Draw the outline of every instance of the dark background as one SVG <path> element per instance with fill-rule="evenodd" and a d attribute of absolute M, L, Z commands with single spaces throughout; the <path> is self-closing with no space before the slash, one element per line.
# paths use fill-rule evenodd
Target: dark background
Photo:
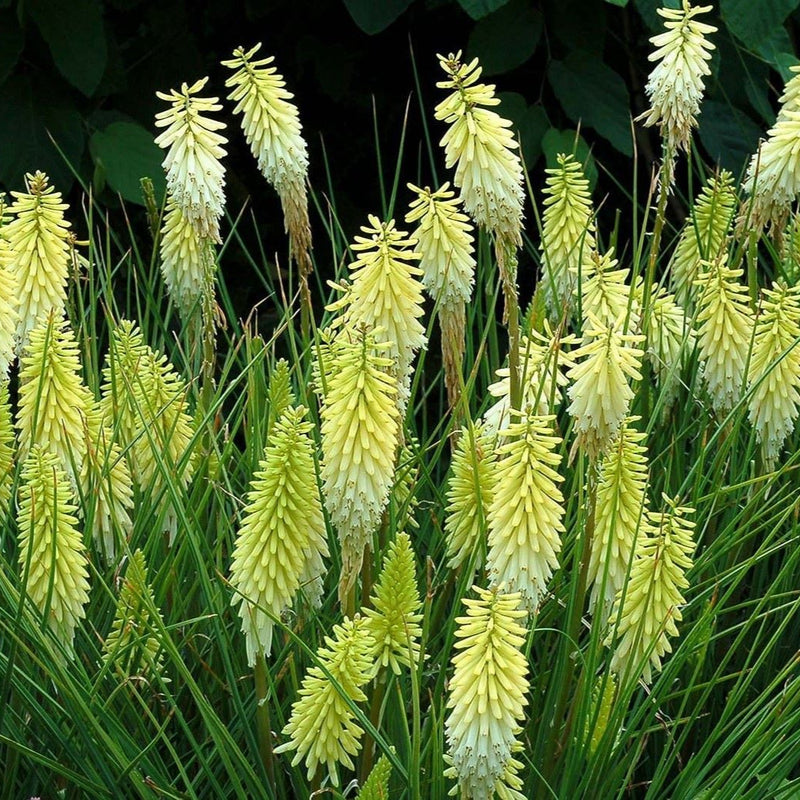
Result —
<path fill-rule="evenodd" d="M 600 230 L 614 227 L 617 207 L 626 208 L 635 189 L 643 201 L 659 146 L 656 132 L 636 126 L 637 170 L 629 118 L 644 111 L 650 36 L 661 27 L 654 0 L 325 0 L 219 0 L 210 4 L 176 0 L 0 0 L 0 190 L 22 189 L 24 173 L 43 168 L 72 203 L 81 202 L 82 187 L 92 187 L 97 200 L 122 220 L 121 196 L 135 232 L 144 226 L 138 178 L 148 173 L 162 192 L 161 153 L 152 143 L 154 114 L 165 106 L 154 94 L 209 75 L 206 94 L 225 97 L 224 79 L 231 73 L 219 64 L 237 46 L 263 42 L 296 97 L 310 151 L 310 180 L 320 209 L 332 204 L 344 238 L 350 239 L 369 213 L 385 215 L 377 153 L 380 147 L 386 198 L 390 193 L 404 129 L 400 188 L 394 213 L 401 219 L 409 198 L 405 182 L 439 183 L 446 178 L 438 142 L 445 127 L 433 119 L 433 106 L 445 95 L 434 83 L 443 77 L 435 55 L 460 49 L 481 57 L 487 80 L 496 84 L 503 100 L 501 112 L 516 123 L 533 189 L 541 187 L 544 169 L 560 151 L 571 150 L 580 124 L 578 149 L 602 203 Z M 711 38 L 717 44 L 697 144 L 696 163 L 721 164 L 738 174 L 774 116 L 776 100 L 794 57 L 800 0 L 724 0 L 703 19 L 721 28 Z M 221 114 L 228 124 L 227 193 L 231 218 L 248 205 L 240 233 L 247 247 L 256 229 L 265 253 L 285 249 L 279 203 L 259 174 L 228 103 Z M 229 283 L 251 284 L 246 261 L 233 245 L 224 263 Z M 330 261 L 322 218 L 313 211 L 318 263 Z M 686 205 L 677 197 L 671 211 L 677 222 Z"/>

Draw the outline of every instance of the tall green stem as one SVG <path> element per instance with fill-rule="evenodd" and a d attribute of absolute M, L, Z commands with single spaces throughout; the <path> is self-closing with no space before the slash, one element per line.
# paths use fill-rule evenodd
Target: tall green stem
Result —
<path fill-rule="evenodd" d="M 275 788 L 275 779 L 274 762 L 272 746 L 272 737 L 268 699 L 268 689 L 265 657 L 259 653 L 254 669 L 254 677 L 256 696 L 256 721 L 260 756 L 271 785 Z"/>
<path fill-rule="evenodd" d="M 501 236 L 495 241 L 495 252 L 502 283 L 505 304 L 504 315 L 508 327 L 509 347 L 510 407 L 521 411 L 522 396 L 519 363 L 520 336 L 519 321 L 519 304 L 516 284 L 517 270 L 517 258 L 515 245 L 506 238 Z"/>

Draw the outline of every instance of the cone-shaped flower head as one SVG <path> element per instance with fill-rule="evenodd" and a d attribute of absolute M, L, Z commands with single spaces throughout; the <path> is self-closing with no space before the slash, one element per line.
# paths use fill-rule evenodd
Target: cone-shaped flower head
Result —
<path fill-rule="evenodd" d="M 212 239 L 199 233 L 197 229 L 183 212 L 178 204 L 171 197 L 167 200 L 160 242 L 161 271 L 170 294 L 183 320 L 188 321 L 198 307 L 201 299 L 208 292 L 213 291 L 213 284 L 216 267 L 214 244 Z"/>
<path fill-rule="evenodd" d="M 494 494 L 487 519 L 489 523 L 487 569 L 493 585 L 504 585 L 510 590 L 521 592 L 523 606 L 529 611 L 535 611 L 554 571 L 557 567 L 563 530 L 564 500 L 558 485 L 564 478 L 556 471 L 562 456 L 555 450 L 562 440 L 553 433 L 553 417 L 527 415 L 500 432 L 505 441 L 499 448 L 495 474 Z"/>
<path fill-rule="evenodd" d="M 331 306 L 331 310 L 343 309 L 342 323 L 356 327 L 363 325 L 371 330 L 380 329 L 384 340 L 391 344 L 387 355 L 396 359 L 396 375 L 402 388 L 409 380 L 411 364 L 417 351 L 426 344 L 425 330 L 419 320 L 423 315 L 422 285 L 419 278 L 423 271 L 414 264 L 421 257 L 414 250 L 415 241 L 404 232 L 396 229 L 394 219 L 385 224 L 373 215 L 369 215 L 369 225 L 361 228 L 366 236 L 356 236 L 352 249 L 360 255 L 350 266 L 352 283 L 343 297 Z"/>
<path fill-rule="evenodd" d="M 224 194 L 225 174 L 220 159 L 227 154 L 222 146 L 227 140 L 218 132 L 226 127 L 224 123 L 206 115 L 222 110 L 217 98 L 204 98 L 196 95 L 203 90 L 208 79 L 204 78 L 190 86 L 183 82 L 179 91 L 174 89 L 167 93 L 157 92 L 157 97 L 171 104 L 170 108 L 156 114 L 155 126 L 166 129 L 154 140 L 160 147 L 168 150 L 162 165 L 166 171 L 168 192 L 183 214 L 199 235 L 215 242 L 219 241 L 219 221 L 223 213 L 225 200 Z"/>
<path fill-rule="evenodd" d="M 627 584 L 617 595 L 610 619 L 613 628 L 605 644 L 617 643 L 611 662 L 611 668 L 621 679 L 633 681 L 641 677 L 647 683 L 651 683 L 653 670 L 660 671 L 662 657 L 673 650 L 668 638 L 678 635 L 677 624 L 682 618 L 680 607 L 686 602 L 680 591 L 690 586 L 684 574 L 693 565 L 690 557 L 694 549 L 693 533 L 695 525 L 688 517 L 695 513 L 693 508 L 678 506 L 675 500 L 663 495 L 664 511 L 651 515 L 652 536 L 641 537 L 637 545 Z"/>
<path fill-rule="evenodd" d="M 693 352 L 696 346 L 696 334 L 682 307 L 676 303 L 675 297 L 662 288 L 653 293 L 648 309 L 649 320 L 648 327 L 647 355 L 657 379 L 659 387 L 663 395 L 663 407 L 665 412 L 669 409 L 674 401 L 679 386 L 681 366 L 685 355 Z"/>
<path fill-rule="evenodd" d="M 314 465 L 313 445 L 309 434 L 313 427 L 305 418 L 306 410 L 302 407 L 287 409 L 275 423 L 248 495 L 242 523 L 236 540 L 231 569 L 232 605 L 238 606 L 243 632 L 246 637 L 249 666 L 254 666 L 259 655 L 270 656 L 274 618 L 279 618 L 284 610 L 292 607 L 294 597 L 301 588 L 301 576 L 312 551 L 328 556 L 324 521 Z"/>
<path fill-rule="evenodd" d="M 394 361 L 383 355 L 391 345 L 376 342 L 375 335 L 364 330 L 354 331 L 345 326 L 337 336 L 327 362 L 327 390 L 321 412 L 323 463 L 321 474 L 326 507 L 338 532 L 342 546 L 342 580 L 340 584 L 340 597 L 344 597 L 360 569 L 364 551 L 380 521 L 392 484 L 399 437 L 399 414 L 396 401 L 396 382 L 389 373 Z"/>
<path fill-rule="evenodd" d="M 448 483 L 445 528 L 447 539 L 448 566 L 452 568 L 467 567 L 472 559 L 473 570 L 480 570 L 485 557 L 488 513 L 492 501 L 495 483 L 495 457 L 493 435 L 484 431 L 480 425 L 462 428 L 452 457 L 451 472 Z"/>
<path fill-rule="evenodd" d="M 343 624 L 334 626 L 334 637 L 325 636 L 325 646 L 318 651 L 317 656 L 332 677 L 330 681 L 319 666 L 311 667 L 303 680 L 298 699 L 293 705 L 290 719 L 282 733 L 290 739 L 273 752 L 278 753 L 294 750 L 293 767 L 305 759 L 308 781 L 312 780 L 320 766 L 326 767 L 333 783 L 340 786 L 339 764 L 354 770 L 352 757 L 357 755 L 361 747 L 362 728 L 357 724 L 355 715 L 345 701 L 342 693 L 353 702 L 360 703 L 367 700 L 362 688 L 375 672 L 372 657 L 374 644 L 365 619 L 346 619 Z"/>
<path fill-rule="evenodd" d="M 738 224 L 744 228 L 759 230 L 769 223 L 778 229 L 782 227 L 788 217 L 792 205 L 800 191 L 800 151 L 795 144 L 800 133 L 800 88 L 796 74 L 781 98 L 782 104 L 775 123 L 751 159 L 743 185 L 745 192 L 752 196 L 743 203 Z"/>
<path fill-rule="evenodd" d="M 112 664 L 116 672 L 125 680 L 133 679 L 150 684 L 159 677 L 163 670 L 163 653 L 156 628 L 161 619 L 161 614 L 156 604 L 153 591 L 147 580 L 147 566 L 143 552 L 137 549 L 130 558 L 117 601 L 112 627 L 103 645 L 103 661 Z"/>
<path fill-rule="evenodd" d="M 527 702 L 528 680 L 528 663 L 521 650 L 525 642 L 526 631 L 522 624 L 527 612 L 519 607 L 520 593 L 504 594 L 500 589 L 486 590 L 475 586 L 477 599 L 463 599 L 468 614 L 456 619 L 456 648 L 459 652 L 453 658 L 454 673 L 450 681 L 447 706 L 451 711 L 445 723 L 449 768 L 445 774 L 457 781 L 460 797 L 470 800 L 491 800 L 499 784 L 504 781 L 518 746 L 517 738 Z"/>
<path fill-rule="evenodd" d="M 562 336 L 558 328 L 555 334 L 545 322 L 545 334 L 532 330 L 529 336 L 521 335 L 519 351 L 519 368 L 521 379 L 523 407 L 533 406 L 539 415 L 554 414 L 561 403 L 564 389 L 569 382 L 564 372 L 574 366 L 574 361 L 565 348 L 575 343 L 575 336 Z M 510 388 L 509 367 L 497 369 L 496 374 L 501 380 L 488 386 L 488 392 L 499 399 L 484 413 L 484 423 L 486 430 L 496 433 L 510 422 Z"/>
<path fill-rule="evenodd" d="M 546 304 L 552 318 L 560 320 L 569 308 L 578 276 L 584 282 L 592 272 L 592 262 L 590 256 L 596 247 L 594 213 L 588 181 L 585 176 L 581 164 L 571 155 L 557 154 L 558 167 L 545 170 L 547 176 L 545 190 L 541 254 L 543 268 L 540 280 L 544 286 Z"/>
<path fill-rule="evenodd" d="M 631 295 L 631 288 L 627 281 L 630 273 L 629 269 L 615 269 L 618 263 L 612 248 L 604 255 L 592 254 L 590 258 L 590 269 L 582 284 L 581 299 L 581 310 L 584 327 L 591 327 L 591 319 L 595 318 L 605 325 L 613 325 L 616 320 L 623 319 L 625 332 L 638 332 L 640 317 L 640 308 L 635 292 Z"/>
<path fill-rule="evenodd" d="M 435 193 L 428 188 L 422 189 L 411 184 L 407 186 L 419 196 L 411 204 L 410 209 L 405 218 L 406 223 L 419 222 L 414 234 L 420 259 L 419 266 L 422 271 L 421 281 L 431 297 L 443 307 L 459 306 L 469 301 L 474 283 L 475 261 L 473 227 L 467 216 L 460 209 L 461 202 L 450 188 L 450 183 L 446 183 Z"/>
<path fill-rule="evenodd" d="M 0 383 L 0 525 L 4 521 L 10 507 L 11 493 L 14 481 L 14 467 L 16 439 L 14 433 L 9 395 L 8 383 L 4 381 Z"/>
<path fill-rule="evenodd" d="M 164 517 L 163 524 L 172 541 L 177 530 L 177 517 L 171 484 L 179 491 L 187 488 L 195 469 L 190 454 L 194 433 L 194 422 L 187 410 L 187 386 L 164 356 L 146 345 L 138 328 L 130 321 L 122 320 L 113 331 L 107 365 L 104 370 L 101 405 L 105 418 L 114 422 L 113 427 L 118 433 L 120 442 L 127 450 L 132 478 L 142 491 L 150 493 Z"/>
<path fill-rule="evenodd" d="M 623 333 L 624 320 L 620 318 L 613 324 L 607 326 L 595 318 L 589 318 L 590 328 L 585 332 L 588 339 L 573 355 L 577 363 L 567 374 L 573 384 L 567 390 L 571 401 L 568 411 L 574 418 L 580 442 L 594 458 L 610 445 L 627 415 L 634 394 L 628 382 L 629 379 L 641 380 L 640 368 L 643 351 L 635 347 L 645 339 L 640 335 Z"/>
<path fill-rule="evenodd" d="M 749 401 L 749 417 L 761 444 L 765 463 L 768 469 L 774 467 L 786 438 L 793 430 L 800 402 L 800 289 L 778 284 L 771 290 L 765 290 L 761 311 L 757 319 L 752 353 L 748 373 L 748 386 L 752 391 Z"/>
<path fill-rule="evenodd" d="M 242 126 L 248 143 L 263 175 L 279 194 L 284 214 L 285 229 L 289 233 L 293 255 L 306 275 L 310 269 L 311 236 L 306 188 L 308 157 L 297 108 L 292 102 L 293 94 L 286 90 L 283 78 L 272 64 L 274 57 L 253 59 L 262 46 L 259 42 L 249 52 L 240 47 L 234 50 L 233 58 L 221 63 L 236 71 L 225 82 L 226 87 L 233 88 L 227 99 L 236 103 L 234 113 L 242 113 Z"/>
<path fill-rule="evenodd" d="M 69 477 L 76 492 L 87 451 L 87 417 L 94 407 L 94 397 L 82 381 L 79 351 L 74 333 L 66 320 L 49 316 L 40 319 L 39 324 L 30 332 L 30 345 L 21 359 L 19 401 L 17 421 L 20 441 L 20 458 L 24 461 L 33 444 L 37 444 L 43 451 L 55 453 L 61 467 Z"/>
<path fill-rule="evenodd" d="M 670 280 L 678 303 L 688 310 L 693 308 L 697 293 L 694 283 L 698 275 L 701 260 L 714 261 L 720 258 L 727 243 L 736 209 L 737 197 L 733 184 L 733 175 L 725 170 L 711 177 L 703 187 L 681 232 L 679 240 L 669 264 Z"/>
<path fill-rule="evenodd" d="M 71 490 L 69 481 L 56 455 L 33 445 L 24 464 L 19 495 L 18 527 L 19 531 L 19 563 L 27 596 L 43 616 L 47 625 L 71 655 L 75 627 L 85 615 L 84 607 L 89 599 L 88 568 L 81 535 L 77 529 L 76 508 L 70 500 Z"/>
<path fill-rule="evenodd" d="M 720 414 L 725 414 L 731 410 L 741 396 L 745 380 L 745 369 L 750 349 L 755 320 L 748 304 L 746 288 L 738 281 L 743 271 L 729 269 L 722 262 L 703 263 L 703 271 L 698 278 L 698 301 L 700 305 L 698 338 L 699 352 L 704 365 L 704 377 L 714 409 Z"/>
<path fill-rule="evenodd" d="M 650 62 L 658 62 L 650 74 L 646 89 L 651 108 L 640 117 L 646 126 L 659 125 L 661 136 L 668 152 L 674 155 L 678 148 L 689 150 L 692 128 L 696 126 L 704 89 L 704 78 L 710 74 L 709 62 L 714 45 L 705 38 L 716 31 L 716 27 L 697 21 L 696 16 L 712 11 L 712 6 L 691 6 L 688 0 L 683 0 L 683 7 L 679 9 L 660 8 L 656 11 L 664 18 L 666 31 L 651 38 L 651 42 L 657 49 L 649 55 Z"/>
<path fill-rule="evenodd" d="M 270 373 L 268 392 L 269 409 L 268 414 L 268 435 L 277 421 L 284 412 L 296 404 L 295 397 L 291 382 L 290 369 L 288 362 L 284 359 L 279 359 Z"/>
<path fill-rule="evenodd" d="M 455 167 L 454 183 L 460 190 L 465 209 L 478 225 L 497 236 L 519 246 L 521 242 L 521 229 L 523 214 L 523 173 L 516 140 L 511 129 L 513 124 L 491 109 L 501 103 L 495 95 L 494 86 L 477 82 L 482 71 L 477 58 L 466 64 L 461 63 L 461 51 L 446 57 L 438 56 L 441 65 L 448 77 L 436 86 L 453 91 L 435 108 L 435 118 L 451 125 L 439 143 L 444 147 L 447 169 Z"/>
<path fill-rule="evenodd" d="M 648 535 L 648 520 L 646 504 L 646 489 L 648 481 L 648 462 L 646 449 L 642 444 L 646 435 L 637 431 L 634 426 L 639 417 L 629 417 L 620 428 L 617 437 L 600 462 L 595 503 L 595 522 L 587 578 L 592 587 L 590 605 L 594 615 L 604 625 L 618 591 L 624 587 L 638 538 Z"/>
<path fill-rule="evenodd" d="M 401 531 L 390 545 L 374 592 L 370 599 L 371 608 L 364 609 L 367 620 L 368 629 L 375 642 L 373 657 L 377 665 L 390 668 L 394 674 L 399 675 L 403 666 L 415 669 L 419 660 L 422 631 L 420 624 L 423 616 L 420 612 L 422 604 L 417 586 L 414 553 L 409 536 Z"/>
<path fill-rule="evenodd" d="M 383 754 L 374 765 L 367 779 L 362 786 L 355 800 L 386 800 L 390 797 L 389 790 L 389 779 L 391 775 L 392 766 L 387 756 Z"/>
<path fill-rule="evenodd" d="M 608 727 L 614 705 L 616 690 L 616 681 L 612 672 L 605 675 L 601 675 L 596 679 L 592 690 L 591 703 L 589 713 L 585 720 L 586 724 L 584 739 L 588 745 L 589 753 L 594 755 Z"/>
<path fill-rule="evenodd" d="M 0 194 L 0 381 L 5 380 L 8 374 L 9 365 L 14 360 L 15 346 L 15 339 L 19 322 L 18 307 L 20 295 L 17 274 L 13 270 L 14 254 L 7 239 L 7 230 L 6 226 L 9 220 L 6 215 L 5 195 Z"/>
<path fill-rule="evenodd" d="M 40 316 L 47 316 L 52 310 L 57 315 L 64 309 L 69 261 L 68 233 L 69 224 L 64 218 L 64 212 L 68 207 L 62 200 L 62 195 L 54 190 L 45 174 L 38 172 L 33 175 L 26 175 L 27 193 L 11 192 L 15 200 L 8 212 L 17 216 L 3 229 L 12 254 L 10 269 L 14 276 L 19 294 L 18 319 L 16 331 L 17 353 L 21 354 L 27 346 L 29 334 Z"/>

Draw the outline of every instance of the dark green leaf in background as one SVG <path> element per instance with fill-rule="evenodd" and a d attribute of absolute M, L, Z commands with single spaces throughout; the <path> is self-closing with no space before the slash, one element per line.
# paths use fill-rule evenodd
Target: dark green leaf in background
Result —
<path fill-rule="evenodd" d="M 628 0 L 604 0 L 609 4 L 621 7 L 623 7 L 627 6 L 628 2 Z"/>
<path fill-rule="evenodd" d="M 101 81 L 106 64 L 107 52 L 100 0 L 27 0 L 25 6 L 47 44 L 57 68 L 69 82 L 87 96 L 92 96 Z"/>
<path fill-rule="evenodd" d="M 512 121 L 514 132 L 518 135 L 525 166 L 530 170 L 538 159 L 542 151 L 541 142 L 543 135 L 550 127 L 550 123 L 544 110 L 541 106 L 529 106 L 525 98 L 521 94 L 510 92 L 498 93 L 501 104 L 496 109 L 500 115 Z"/>
<path fill-rule="evenodd" d="M 564 61 L 553 60 L 548 67 L 548 79 L 559 101 L 570 119 L 593 128 L 623 154 L 630 156 L 633 152 L 631 137 L 630 104 L 627 88 L 622 78 L 595 56 L 581 51 L 574 51 Z"/>
<path fill-rule="evenodd" d="M 699 137 L 711 160 L 739 176 L 757 147 L 759 138 L 763 136 L 763 129 L 756 124 L 742 111 L 725 103 L 714 101 L 706 101 L 702 107 L 700 118 Z"/>
<path fill-rule="evenodd" d="M 17 22 L 16 15 L 11 11 L 0 11 L 0 84 L 6 79 L 16 64 L 24 44 L 24 36 Z"/>
<path fill-rule="evenodd" d="M 460 6 L 475 20 L 481 19 L 506 4 L 509 0 L 458 0 Z"/>
<path fill-rule="evenodd" d="M 150 177 L 153 181 L 156 197 L 159 201 L 163 198 L 165 190 L 165 181 L 161 164 L 164 154 L 154 142 L 152 134 L 138 124 L 123 121 L 110 124 L 105 130 L 95 132 L 90 141 L 90 150 L 96 166 L 100 168 L 109 187 L 131 203 L 143 204 L 140 182 L 142 177 Z"/>
<path fill-rule="evenodd" d="M 488 75 L 509 71 L 525 63 L 535 50 L 538 44 L 543 26 L 542 13 L 530 6 L 529 0 L 512 0 L 507 5 L 477 23 L 470 36 L 467 51 L 470 58 L 477 56 L 480 60 L 484 73 Z"/>
<path fill-rule="evenodd" d="M 753 49 L 762 58 L 779 72 L 784 81 L 788 81 L 793 76 L 788 67 L 797 63 L 798 59 L 794 54 L 794 47 L 787 30 L 780 24 L 766 37 L 758 42 Z"/>
<path fill-rule="evenodd" d="M 73 175 L 64 158 L 77 170 L 84 151 L 85 138 L 80 114 L 64 97 L 64 93 L 52 88 L 49 83 L 34 83 L 27 75 L 11 77 L 0 89 L 0 142 L 4 143 L 0 151 L 0 182 L 10 189 L 22 189 L 24 173 L 39 170 L 46 172 L 57 189 L 66 193 L 73 183 Z M 57 146 L 53 146 L 51 135 Z M 57 147 L 63 152 L 63 157 L 58 151 Z"/>
<path fill-rule="evenodd" d="M 573 154 L 582 165 L 591 190 L 593 190 L 597 182 L 598 174 L 594 160 L 587 142 L 573 130 L 566 130 L 562 131 L 552 128 L 546 132 L 542 139 L 541 145 L 546 161 L 547 168 L 558 168 L 557 155 L 562 154 Z"/>
<path fill-rule="evenodd" d="M 367 34 L 374 35 L 384 30 L 402 14 L 413 0 L 344 0 L 344 4 L 356 24 Z"/>
<path fill-rule="evenodd" d="M 754 49 L 782 25 L 788 15 L 800 5 L 800 0 L 720 0 L 719 6 L 721 15 L 732 33 L 750 48 Z"/>
<path fill-rule="evenodd" d="M 587 3 L 583 0 L 555 0 L 548 9 L 547 16 L 548 36 L 552 34 L 570 51 L 579 50 L 594 54 L 601 60 L 605 45 L 607 30 L 607 10 L 603 3 L 597 2 Z"/>
<path fill-rule="evenodd" d="M 664 19 L 657 13 L 657 9 L 662 7 L 675 9 L 681 7 L 681 0 L 634 0 L 634 4 L 643 19 L 649 28 L 653 31 L 662 31 L 663 27 Z"/>

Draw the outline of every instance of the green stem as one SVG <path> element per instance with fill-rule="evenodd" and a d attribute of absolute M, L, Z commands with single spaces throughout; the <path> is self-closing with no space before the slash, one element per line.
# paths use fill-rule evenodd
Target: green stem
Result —
<path fill-rule="evenodd" d="M 259 653 L 254 669 L 254 678 L 256 694 L 256 721 L 260 756 L 271 785 L 275 787 L 275 778 L 274 761 L 272 747 L 272 737 L 268 699 L 268 690 L 266 666 L 266 661 L 264 655 Z"/>
<path fill-rule="evenodd" d="M 519 361 L 520 338 L 519 319 L 519 304 L 516 284 L 517 266 L 516 246 L 504 237 L 499 237 L 495 243 L 495 251 L 502 282 L 505 308 L 504 315 L 508 329 L 509 343 L 509 357 L 510 405 L 512 409 L 521 410 L 522 394 Z"/>
<path fill-rule="evenodd" d="M 379 730 L 381 710 L 385 694 L 386 682 L 379 677 L 375 682 L 374 688 L 372 694 L 370 709 L 370 721 L 375 730 Z M 361 764 L 360 777 L 360 783 L 363 784 L 368 778 L 373 766 L 376 743 L 370 734 L 366 732 Z"/>

